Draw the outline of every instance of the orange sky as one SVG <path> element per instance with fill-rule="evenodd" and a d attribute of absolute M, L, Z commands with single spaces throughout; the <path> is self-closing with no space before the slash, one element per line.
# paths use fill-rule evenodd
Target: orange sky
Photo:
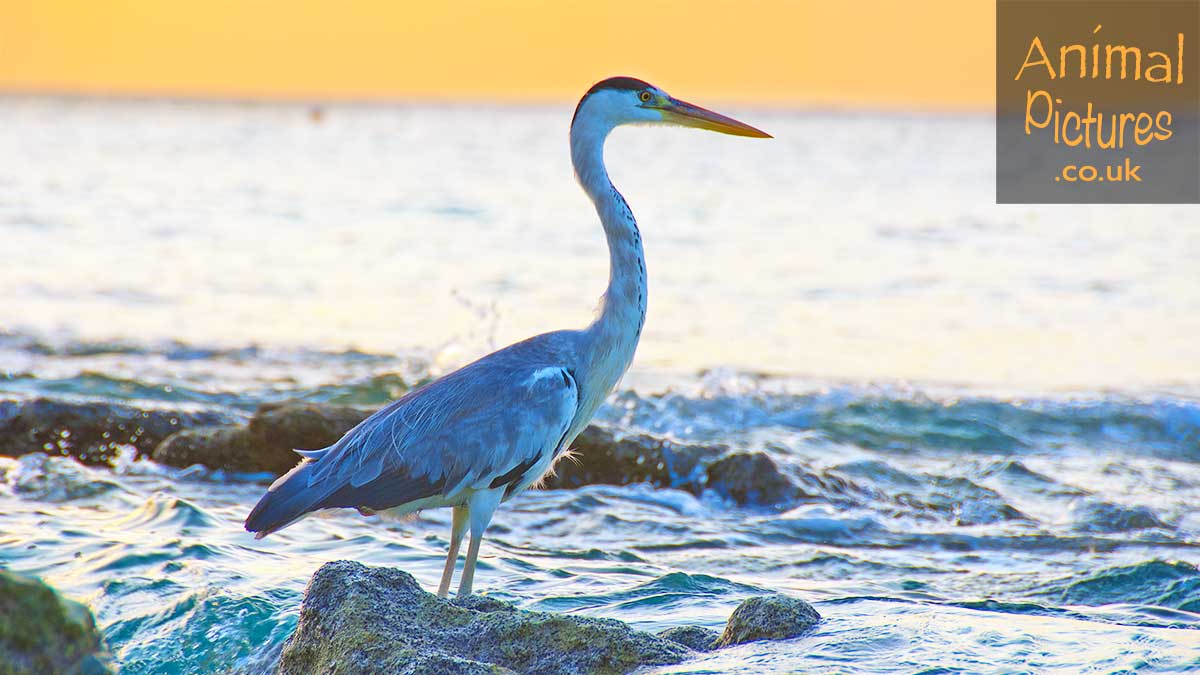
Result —
<path fill-rule="evenodd" d="M 993 101 L 994 3 L 982 0 L 728 1 L 595 0 L 591 2 L 544 1 L 407 3 L 400 0 L 6 0 L 0 3 L 0 90 L 217 96 L 371 99 L 430 98 L 512 100 L 576 98 L 593 81 L 612 74 L 635 75 L 692 98 L 841 107 L 987 108 Z"/>

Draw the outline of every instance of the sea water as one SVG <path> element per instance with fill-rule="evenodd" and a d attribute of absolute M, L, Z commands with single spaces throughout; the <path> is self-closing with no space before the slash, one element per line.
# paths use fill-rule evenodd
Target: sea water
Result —
<path fill-rule="evenodd" d="M 648 257 L 651 311 L 634 369 L 598 416 L 617 429 L 768 454 L 813 496 L 782 508 L 738 507 L 717 495 L 637 485 L 526 492 L 501 507 L 484 545 L 477 587 L 523 607 L 621 619 L 647 631 L 694 623 L 718 628 L 742 598 L 777 590 L 810 600 L 826 620 L 797 640 L 744 645 L 652 673 L 914 673 L 1180 672 L 1200 668 L 1200 265 L 1195 207 L 994 206 L 992 125 L 986 116 L 803 113 L 735 108 L 729 112 L 776 135 L 763 142 L 688 131 L 619 130 L 609 143 L 610 171 L 641 221 Z M 607 276 L 607 256 L 593 211 L 572 182 L 565 141 L 570 107 L 464 106 L 256 104 L 6 98 L 0 109 L 0 397 L 42 396 L 248 413 L 259 403 L 300 398 L 382 405 L 394 377 L 413 384 L 534 332 L 586 324 Z M 127 451 L 109 469 L 40 454 L 0 460 L 0 565 L 37 575 L 93 608 L 124 673 L 268 673 L 296 621 L 305 582 L 322 562 L 345 558 L 406 569 L 431 588 L 439 577 L 450 522 L 443 511 L 397 521 L 342 512 L 321 514 L 259 542 L 240 526 L 270 477 L 158 466 Z"/>

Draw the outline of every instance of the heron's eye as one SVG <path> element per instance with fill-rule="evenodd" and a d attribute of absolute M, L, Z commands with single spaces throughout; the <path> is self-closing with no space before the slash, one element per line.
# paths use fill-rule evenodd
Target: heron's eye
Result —
<path fill-rule="evenodd" d="M 642 91 L 639 96 L 640 100 L 644 103 L 649 102 L 652 98 L 652 94 L 648 91 Z"/>

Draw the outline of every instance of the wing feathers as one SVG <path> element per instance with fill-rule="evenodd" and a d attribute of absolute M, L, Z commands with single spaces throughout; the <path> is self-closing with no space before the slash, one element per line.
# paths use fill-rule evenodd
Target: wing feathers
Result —
<path fill-rule="evenodd" d="M 536 480 L 531 471 L 546 471 L 577 411 L 579 396 L 577 383 L 568 369 L 551 365 L 508 364 L 504 358 L 481 360 L 407 395 L 360 423 L 329 449 L 297 452 L 304 458 L 302 471 L 295 470 L 272 487 L 248 522 L 268 532 L 295 521 L 305 513 L 324 508 L 347 507 L 386 510 L 438 496 L 450 501 L 465 488 L 524 487 Z"/>

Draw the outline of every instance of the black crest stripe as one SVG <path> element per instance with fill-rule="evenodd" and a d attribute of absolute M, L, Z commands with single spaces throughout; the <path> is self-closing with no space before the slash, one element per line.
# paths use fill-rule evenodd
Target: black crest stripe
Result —
<path fill-rule="evenodd" d="M 636 91 L 652 87 L 649 83 L 636 78 L 625 76 L 618 76 L 605 79 L 594 84 L 585 94 L 580 100 L 571 121 L 573 126 L 576 117 L 582 104 L 590 95 L 603 90 Z"/>

